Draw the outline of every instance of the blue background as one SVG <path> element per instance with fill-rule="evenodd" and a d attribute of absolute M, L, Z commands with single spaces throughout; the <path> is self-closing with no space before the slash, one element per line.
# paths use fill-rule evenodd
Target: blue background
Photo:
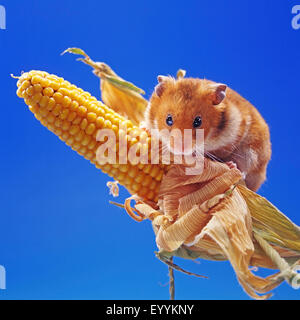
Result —
<path fill-rule="evenodd" d="M 23 101 L 16 96 L 16 81 L 10 78 L 10 72 L 19 75 L 22 70 L 40 69 L 59 75 L 99 97 L 99 83 L 89 67 L 77 62 L 73 55 L 59 56 L 64 49 L 74 46 L 82 48 L 94 59 L 108 63 L 122 76 L 144 89 L 150 95 L 158 74 L 175 74 L 178 68 L 186 68 L 189 76 L 202 77 L 226 83 L 258 107 L 270 126 L 274 154 L 268 170 L 268 180 L 259 191 L 296 223 L 300 225 L 299 204 L 299 118 L 300 32 L 291 28 L 291 8 L 298 2 L 285 0 L 275 1 L 223 1 L 219 0 L 193 1 L 98 1 L 94 0 L 76 1 L 72 0 L 33 1 L 0 0 L 7 10 L 7 30 L 0 30 L 0 65 L 1 117 L 0 121 L 1 161 L 0 264 L 5 266 L 7 273 L 7 290 L 0 290 L 0 299 L 168 299 L 167 268 L 153 256 L 156 248 L 150 222 L 137 223 L 130 219 L 123 210 L 108 204 L 110 198 L 106 184 L 110 179 L 66 146 L 54 135 L 41 126 L 28 110 Z M 181 299 L 249 299 L 237 282 L 233 269 L 228 262 L 213 262 L 202 260 L 198 263 L 176 259 L 177 263 L 189 270 L 209 276 L 209 280 L 193 278 L 176 272 L 176 298 Z M 284 283 L 275 292 L 274 299 L 299 299 L 299 293 Z M 128 194 L 123 188 L 118 202 L 123 201 Z M 260 270 L 260 274 L 266 275 L 266 270 Z"/>

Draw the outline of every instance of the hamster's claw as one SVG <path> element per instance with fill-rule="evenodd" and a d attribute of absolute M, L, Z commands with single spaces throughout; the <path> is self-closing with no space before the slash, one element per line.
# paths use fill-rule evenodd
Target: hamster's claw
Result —
<path fill-rule="evenodd" d="M 227 162 L 226 161 L 226 165 L 231 169 L 237 169 L 237 166 L 235 162 L 231 161 Z"/>

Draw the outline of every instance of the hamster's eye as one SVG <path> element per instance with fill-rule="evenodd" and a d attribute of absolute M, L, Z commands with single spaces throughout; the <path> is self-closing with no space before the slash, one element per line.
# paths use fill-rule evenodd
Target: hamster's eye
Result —
<path fill-rule="evenodd" d="M 173 119 L 171 115 L 168 115 L 166 119 L 166 123 L 168 126 L 172 126 L 173 124 Z"/>
<path fill-rule="evenodd" d="M 200 116 L 196 116 L 198 117 L 195 117 L 193 124 L 193 127 L 196 128 L 200 127 L 202 123 L 202 120 Z"/>

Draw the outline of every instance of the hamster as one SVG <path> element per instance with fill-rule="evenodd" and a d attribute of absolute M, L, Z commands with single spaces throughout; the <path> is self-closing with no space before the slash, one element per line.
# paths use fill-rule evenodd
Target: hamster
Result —
<path fill-rule="evenodd" d="M 266 178 L 266 169 L 271 156 L 271 145 L 268 125 L 254 106 L 236 92 L 225 85 L 204 79 L 192 78 L 182 78 L 177 80 L 171 77 L 159 76 L 158 81 L 145 112 L 144 126 L 147 130 L 156 129 L 160 130 L 165 129 L 171 130 L 179 128 L 183 134 L 183 129 L 192 129 L 193 140 L 186 150 L 186 145 L 183 153 L 197 154 L 196 145 L 196 129 L 204 129 L 204 155 L 212 159 L 234 165 L 243 173 L 247 187 L 256 192 Z M 160 140 L 164 140 L 164 133 L 158 133 Z M 177 152 L 169 146 L 169 150 L 175 154 Z"/>

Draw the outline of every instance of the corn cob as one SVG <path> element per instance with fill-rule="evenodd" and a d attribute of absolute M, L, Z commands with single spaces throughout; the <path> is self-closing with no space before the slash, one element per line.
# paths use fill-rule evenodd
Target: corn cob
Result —
<path fill-rule="evenodd" d="M 119 128 L 126 126 L 126 136 L 128 148 L 137 143 L 142 143 L 136 135 L 137 131 L 141 134 L 143 130 L 133 125 L 131 121 L 126 119 L 109 108 L 88 93 L 64 80 L 65 79 L 40 71 L 31 71 L 22 75 L 19 79 L 17 85 L 18 86 L 17 95 L 24 99 L 30 110 L 39 121 L 74 150 L 84 157 L 105 173 L 112 177 L 126 187 L 130 193 L 138 195 L 144 199 L 156 202 L 160 184 L 166 168 L 162 165 L 146 164 L 139 163 L 135 164 L 127 163 L 129 164 L 101 164 L 96 161 L 96 152 L 98 148 L 103 142 L 97 141 L 96 137 L 99 129 L 112 129 L 115 133 L 118 141 Z M 142 133 L 148 135 L 145 140 L 150 150 L 151 140 L 146 131 Z"/>

